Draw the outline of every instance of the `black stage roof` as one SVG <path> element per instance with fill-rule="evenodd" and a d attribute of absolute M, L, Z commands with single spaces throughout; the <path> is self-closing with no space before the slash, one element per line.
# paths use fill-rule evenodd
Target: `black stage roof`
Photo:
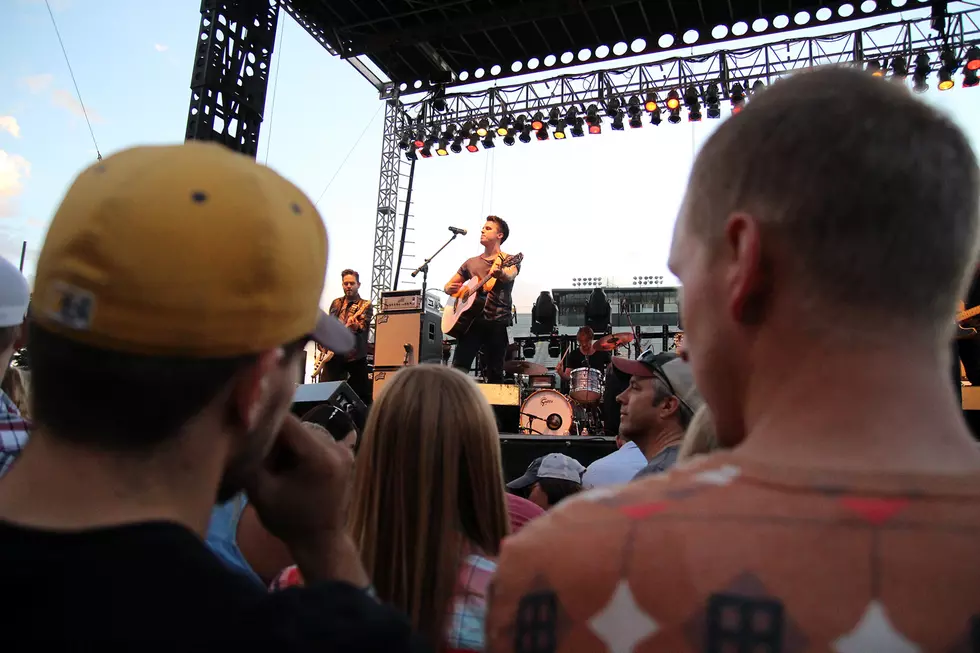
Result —
<path fill-rule="evenodd" d="M 408 93 L 429 90 L 431 83 L 451 85 L 503 78 L 535 70 L 552 70 L 601 59 L 608 61 L 633 54 L 664 52 L 684 47 L 717 44 L 744 36 L 766 35 L 807 27 L 881 15 L 939 4 L 933 0 L 855 0 L 851 3 L 810 0 L 281 0 L 285 9 L 332 53 L 351 60 L 369 80 L 373 76 L 353 57 L 367 57 L 389 79 Z M 622 52 L 623 44 L 632 46 L 637 38 L 646 40 L 645 48 Z M 689 30 L 696 30 L 700 36 L 692 44 L 682 39 Z M 673 44 L 660 46 L 663 34 L 673 35 Z M 747 26 L 747 32 L 732 29 L 740 21 Z M 588 48 L 589 58 L 579 60 L 579 53 Z M 476 79 L 476 70 L 484 69 L 484 77 Z M 549 55 L 558 60 L 549 66 Z"/>

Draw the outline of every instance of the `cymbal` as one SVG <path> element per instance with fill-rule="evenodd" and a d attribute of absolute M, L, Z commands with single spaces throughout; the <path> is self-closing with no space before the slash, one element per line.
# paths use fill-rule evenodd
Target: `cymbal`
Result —
<path fill-rule="evenodd" d="M 543 375 L 548 373 L 547 368 L 539 364 L 528 361 L 509 361 L 504 364 L 504 371 L 508 373 L 524 375 Z"/>
<path fill-rule="evenodd" d="M 624 332 L 626 333 L 610 334 L 599 339 L 594 344 L 595 351 L 611 351 L 621 346 L 631 343 L 634 339 L 633 333 Z"/>

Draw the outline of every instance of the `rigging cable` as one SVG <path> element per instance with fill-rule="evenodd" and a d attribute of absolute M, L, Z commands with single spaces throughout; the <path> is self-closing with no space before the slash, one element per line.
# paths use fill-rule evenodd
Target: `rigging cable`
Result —
<path fill-rule="evenodd" d="M 370 120 L 365 126 L 357 140 L 352 147 L 336 170 L 324 189 L 319 196 L 313 206 L 317 206 L 340 172 L 364 136 L 370 126 L 371 126 L 381 109 L 386 104 L 382 103 L 378 103 L 378 108 Z"/>
<path fill-rule="evenodd" d="M 102 156 L 97 143 L 92 125 L 82 99 L 78 85 L 75 77 L 61 36 L 57 26 L 49 0 L 45 0 L 45 3 L 68 68 L 84 118 L 88 127 L 92 140 L 96 150 L 98 160 L 102 161 Z"/>
<path fill-rule="evenodd" d="M 286 12 L 279 12 L 281 19 L 279 38 L 279 43 L 276 50 L 276 65 L 273 91 L 269 113 L 269 123 L 265 157 L 264 163 L 267 165 L 268 163 L 272 140 L 273 117 L 278 87 L 279 73 L 282 57 L 282 47 L 285 30 L 288 22 Z"/>

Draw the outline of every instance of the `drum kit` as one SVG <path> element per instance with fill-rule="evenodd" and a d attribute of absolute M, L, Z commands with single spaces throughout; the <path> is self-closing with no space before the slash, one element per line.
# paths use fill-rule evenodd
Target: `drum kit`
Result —
<path fill-rule="evenodd" d="M 605 374 L 603 370 L 586 367 L 570 370 L 569 391 L 567 396 L 556 388 L 555 377 L 542 365 L 524 360 L 513 360 L 504 364 L 504 371 L 514 375 L 522 389 L 522 402 L 520 412 L 520 433 L 530 435 L 599 435 L 603 430 L 601 403 L 605 387 Z M 599 338 L 594 344 L 595 352 L 611 352 L 633 341 L 632 333 L 617 333 Z"/>

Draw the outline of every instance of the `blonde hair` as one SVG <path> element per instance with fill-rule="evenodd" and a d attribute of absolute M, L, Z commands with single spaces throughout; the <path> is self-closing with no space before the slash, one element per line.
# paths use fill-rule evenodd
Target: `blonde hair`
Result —
<path fill-rule="evenodd" d="M 17 408 L 23 417 L 29 418 L 29 396 L 27 384 L 24 373 L 19 368 L 11 366 L 7 370 L 0 382 L 0 387 Z"/>
<path fill-rule="evenodd" d="M 677 461 L 682 461 L 697 455 L 709 453 L 720 448 L 712 415 L 706 404 L 703 404 L 695 413 L 687 429 L 677 456 Z"/>
<path fill-rule="evenodd" d="M 418 365 L 400 370 L 385 387 L 370 411 L 359 456 L 350 522 L 351 535 L 359 545 L 364 566 L 380 598 L 408 613 L 413 626 L 439 651 L 445 644 L 445 627 L 462 560 L 469 551 L 495 557 L 509 528 L 498 435 L 493 412 L 473 381 L 461 372 L 438 365 Z"/>

